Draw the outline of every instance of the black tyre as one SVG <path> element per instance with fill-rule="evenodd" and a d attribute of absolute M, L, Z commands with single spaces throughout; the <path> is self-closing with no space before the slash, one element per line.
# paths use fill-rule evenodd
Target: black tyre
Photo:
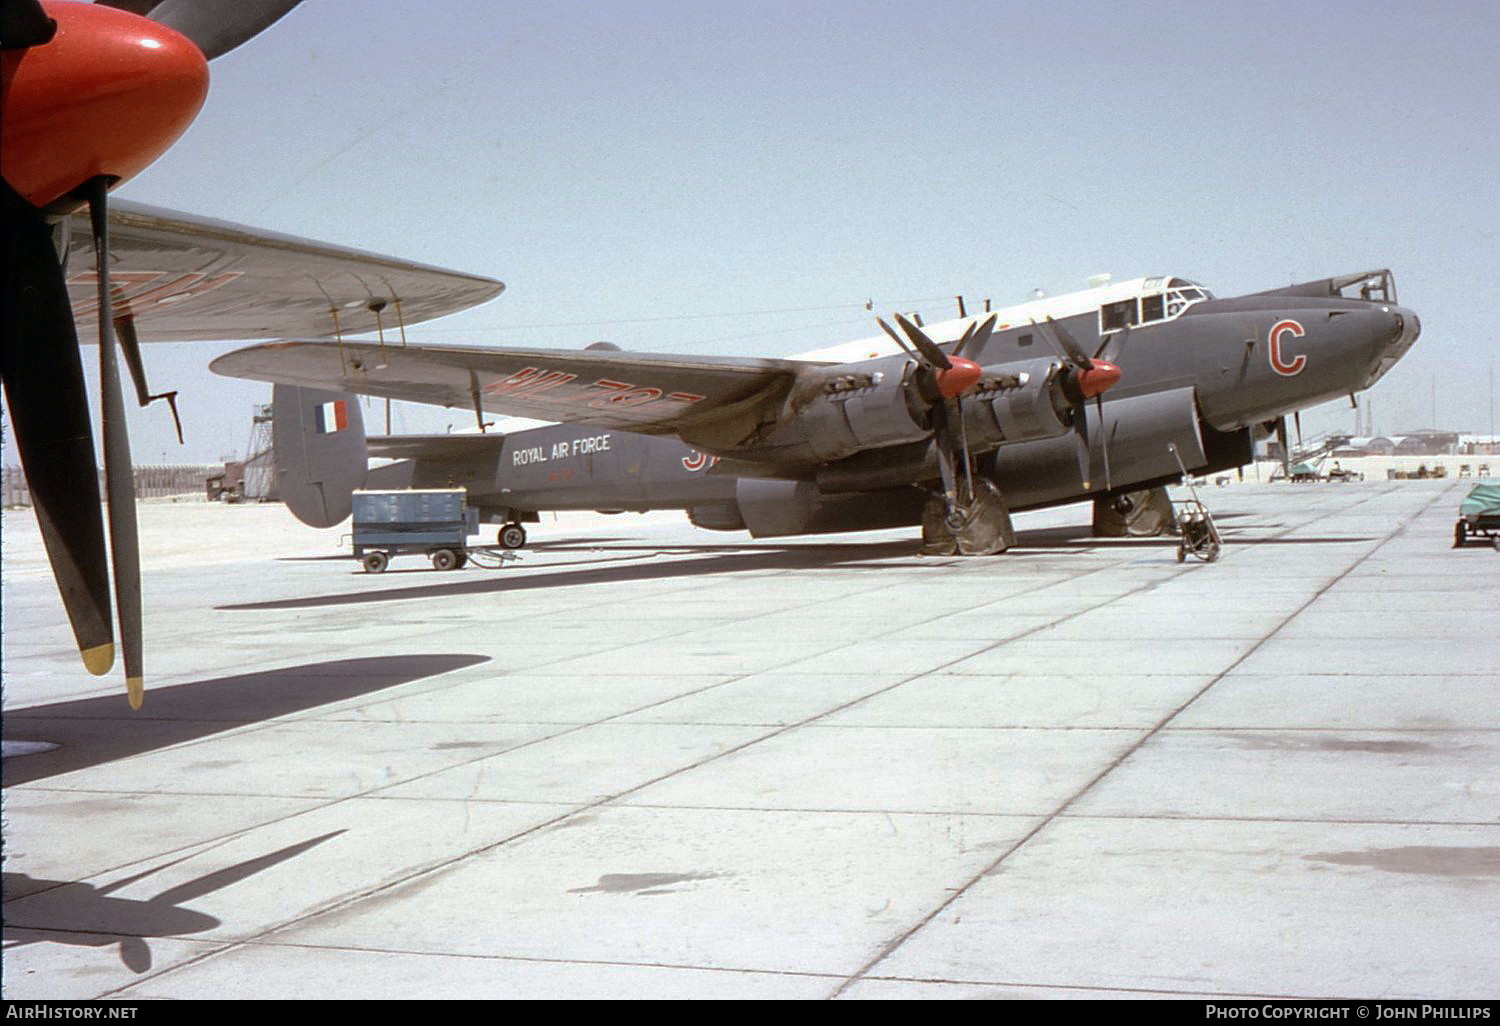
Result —
<path fill-rule="evenodd" d="M 389 558 L 384 552 L 375 551 L 367 553 L 363 558 L 363 566 L 366 572 L 373 573 L 383 573 L 388 566 Z"/>
<path fill-rule="evenodd" d="M 444 548 L 436 551 L 431 555 L 431 561 L 434 569 L 441 571 L 455 570 L 459 565 L 459 554 L 451 549 Z"/>
<path fill-rule="evenodd" d="M 498 536 L 498 542 L 504 549 L 519 549 L 525 545 L 527 538 L 525 528 L 515 522 L 502 526 Z"/>

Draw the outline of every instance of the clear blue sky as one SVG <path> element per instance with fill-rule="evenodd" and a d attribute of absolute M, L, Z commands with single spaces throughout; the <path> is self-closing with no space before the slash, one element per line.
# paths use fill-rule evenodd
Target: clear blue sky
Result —
<path fill-rule="evenodd" d="M 1157 4 L 912 2 L 552 2 L 308 0 L 263 35 L 216 62 L 207 107 L 179 144 L 119 196 L 495 276 L 509 287 L 493 304 L 411 331 L 414 340 L 577 347 L 603 337 L 631 349 L 783 355 L 870 333 L 862 304 L 944 313 L 956 293 L 1003 302 L 1081 287 L 1088 275 L 1182 274 L 1226 295 L 1387 265 L 1425 328 L 1417 347 L 1372 393 L 1378 430 L 1431 426 L 1434 382 L 1442 427 L 1489 432 L 1500 241 L 1499 6 L 1491 0 L 1418 4 L 1383 2 Z M 179 450 L 163 407 L 132 418 L 138 462 L 210 460 L 245 448 L 252 406 L 270 389 L 208 375 L 206 362 L 229 345 L 149 346 L 153 388 L 181 387 L 189 445 Z M 414 406 L 396 424 L 414 431 L 470 422 L 467 412 L 422 413 Z M 1346 401 L 1304 415 L 1307 433 L 1354 426 Z"/>

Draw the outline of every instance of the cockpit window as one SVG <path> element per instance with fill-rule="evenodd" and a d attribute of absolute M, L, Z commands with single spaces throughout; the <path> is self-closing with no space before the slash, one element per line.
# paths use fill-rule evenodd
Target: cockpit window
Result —
<path fill-rule="evenodd" d="M 1171 278 L 1167 290 L 1103 305 L 1100 309 L 1100 333 L 1116 331 L 1136 325 L 1146 325 L 1176 318 L 1191 305 L 1213 298 L 1211 293 L 1187 279 Z M 1161 289 L 1163 278 L 1146 279 L 1146 287 Z"/>
<path fill-rule="evenodd" d="M 1128 300 L 1107 304 L 1101 307 L 1101 322 L 1102 330 L 1106 332 L 1123 329 L 1137 323 L 1137 301 L 1133 298 Z"/>

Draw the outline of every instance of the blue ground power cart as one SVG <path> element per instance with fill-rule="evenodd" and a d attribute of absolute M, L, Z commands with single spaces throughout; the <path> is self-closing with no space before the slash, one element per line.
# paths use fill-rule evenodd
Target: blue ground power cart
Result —
<path fill-rule="evenodd" d="M 1487 541 L 1495 550 L 1500 551 L 1500 484 L 1476 484 L 1460 505 L 1454 536 L 1454 548 L 1462 547 L 1471 540 Z"/>
<path fill-rule="evenodd" d="M 467 538 L 478 533 L 477 511 L 467 508 L 465 489 L 434 489 L 429 490 L 377 491 L 356 490 L 353 494 L 353 553 L 367 572 L 379 573 L 385 570 L 392 556 L 418 553 L 428 556 L 436 570 L 457 570 L 469 561 Z"/>

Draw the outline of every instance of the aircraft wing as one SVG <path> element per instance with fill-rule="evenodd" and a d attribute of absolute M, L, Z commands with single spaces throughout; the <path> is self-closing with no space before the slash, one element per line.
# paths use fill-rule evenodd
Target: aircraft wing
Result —
<path fill-rule="evenodd" d="M 291 340 L 244 348 L 215 359 L 209 367 L 222 375 L 451 407 L 475 408 L 554 422 L 582 423 L 647 434 L 702 433 L 707 425 L 722 424 L 733 434 L 745 434 L 763 419 L 773 418 L 799 375 L 819 366 L 801 361 L 731 357 L 669 355 L 605 350 L 568 350 L 380 345 L 374 343 Z"/>
<path fill-rule="evenodd" d="M 377 331 L 377 319 L 371 304 L 381 305 L 380 317 L 388 337 L 399 337 L 399 328 L 462 310 L 493 298 L 503 290 L 503 283 L 483 277 L 117 199 L 108 208 L 115 317 L 133 317 L 140 341 L 198 341 L 330 336 Z M 81 340 L 97 338 L 98 301 L 87 211 L 69 218 L 73 271 L 66 280 Z"/>

